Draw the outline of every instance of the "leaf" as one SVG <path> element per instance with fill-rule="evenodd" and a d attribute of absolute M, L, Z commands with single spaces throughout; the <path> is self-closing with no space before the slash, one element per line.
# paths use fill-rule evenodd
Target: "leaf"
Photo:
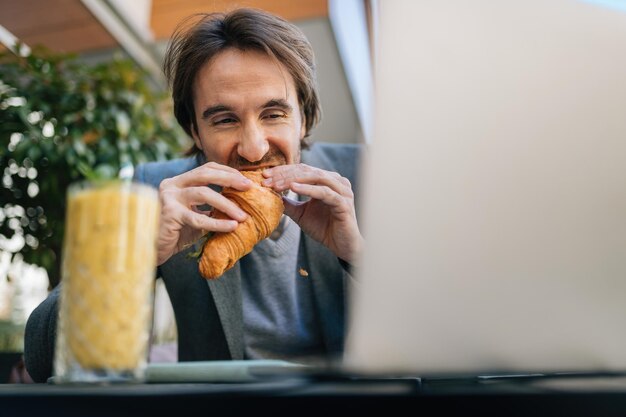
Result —
<path fill-rule="evenodd" d="M 97 176 L 97 179 L 101 180 L 104 179 L 111 179 L 116 177 L 117 175 L 117 169 L 116 169 L 112 166 L 108 164 L 101 164 L 97 166 L 95 171 Z"/>
<path fill-rule="evenodd" d="M 115 116 L 116 122 L 117 133 L 118 133 L 120 138 L 127 138 L 130 128 L 130 120 L 128 114 L 123 112 L 116 112 Z"/>
<path fill-rule="evenodd" d="M 97 178 L 97 173 L 88 165 L 84 162 L 80 160 L 77 164 L 77 168 L 78 170 L 86 179 L 91 180 L 96 180 Z"/>
<path fill-rule="evenodd" d="M 191 246 L 195 246 L 196 250 L 187 254 L 186 257 L 191 259 L 195 259 L 199 261 L 201 255 L 203 250 L 204 246 L 208 240 L 212 237 L 214 233 L 212 232 L 208 232 L 208 233 L 201 237 L 197 242 L 187 245 L 184 249 Z"/>
<path fill-rule="evenodd" d="M 42 153 L 41 149 L 38 147 L 29 147 L 27 153 L 28 157 L 33 161 L 37 161 L 41 157 Z"/>

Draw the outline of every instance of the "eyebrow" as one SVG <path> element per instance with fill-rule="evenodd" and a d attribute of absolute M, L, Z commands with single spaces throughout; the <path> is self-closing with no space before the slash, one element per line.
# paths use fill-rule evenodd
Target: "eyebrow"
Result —
<path fill-rule="evenodd" d="M 217 113 L 223 112 L 227 112 L 232 111 L 232 108 L 221 104 L 220 104 L 213 106 L 209 107 L 202 112 L 202 119 L 207 119 L 213 115 Z"/>
<path fill-rule="evenodd" d="M 261 109 L 276 107 L 281 109 L 287 112 L 291 112 L 293 108 L 286 100 L 279 98 L 269 100 L 259 107 Z M 233 108 L 222 104 L 216 104 L 218 105 L 211 106 L 205 109 L 202 113 L 201 117 L 204 121 L 209 118 L 215 114 L 222 112 L 233 112 Z"/>
<path fill-rule="evenodd" d="M 262 109 L 266 108 L 275 107 L 279 108 L 287 112 L 292 112 L 293 108 L 286 100 L 278 98 L 279 99 L 272 99 L 268 101 L 261 106 L 259 107 Z"/>

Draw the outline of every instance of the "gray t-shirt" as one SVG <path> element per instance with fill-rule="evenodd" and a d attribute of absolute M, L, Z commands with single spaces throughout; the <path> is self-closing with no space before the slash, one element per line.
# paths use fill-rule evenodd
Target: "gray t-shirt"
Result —
<path fill-rule="evenodd" d="M 315 311 L 314 298 L 311 280 L 306 275 L 307 265 L 303 265 L 304 259 L 299 254 L 301 230 L 298 225 L 285 215 L 274 235 L 258 243 L 252 252 L 240 260 L 242 284 L 244 330 L 244 358 L 249 359 L 279 359 L 302 363 L 309 363 L 318 361 L 325 353 L 321 331 Z"/>

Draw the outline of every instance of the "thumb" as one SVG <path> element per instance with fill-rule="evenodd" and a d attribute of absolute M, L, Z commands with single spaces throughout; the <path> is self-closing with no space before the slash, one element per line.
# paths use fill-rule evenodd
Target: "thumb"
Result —
<path fill-rule="evenodd" d="M 306 202 L 297 201 L 283 196 L 282 198 L 284 205 L 284 213 L 295 221 L 297 222 L 302 215 Z"/>

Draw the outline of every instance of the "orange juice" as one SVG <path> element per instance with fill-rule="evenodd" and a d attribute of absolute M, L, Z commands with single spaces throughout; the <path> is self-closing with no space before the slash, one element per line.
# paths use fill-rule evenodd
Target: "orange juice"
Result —
<path fill-rule="evenodd" d="M 133 379 L 141 377 L 146 361 L 152 312 L 152 301 L 156 262 L 156 238 L 158 227 L 159 205 L 156 190 L 144 185 L 118 182 L 100 184 L 82 183 L 71 187 L 68 191 L 66 225 L 63 253 L 63 269 L 55 366 L 55 377 L 62 381 L 81 381 L 111 379 Z"/>

